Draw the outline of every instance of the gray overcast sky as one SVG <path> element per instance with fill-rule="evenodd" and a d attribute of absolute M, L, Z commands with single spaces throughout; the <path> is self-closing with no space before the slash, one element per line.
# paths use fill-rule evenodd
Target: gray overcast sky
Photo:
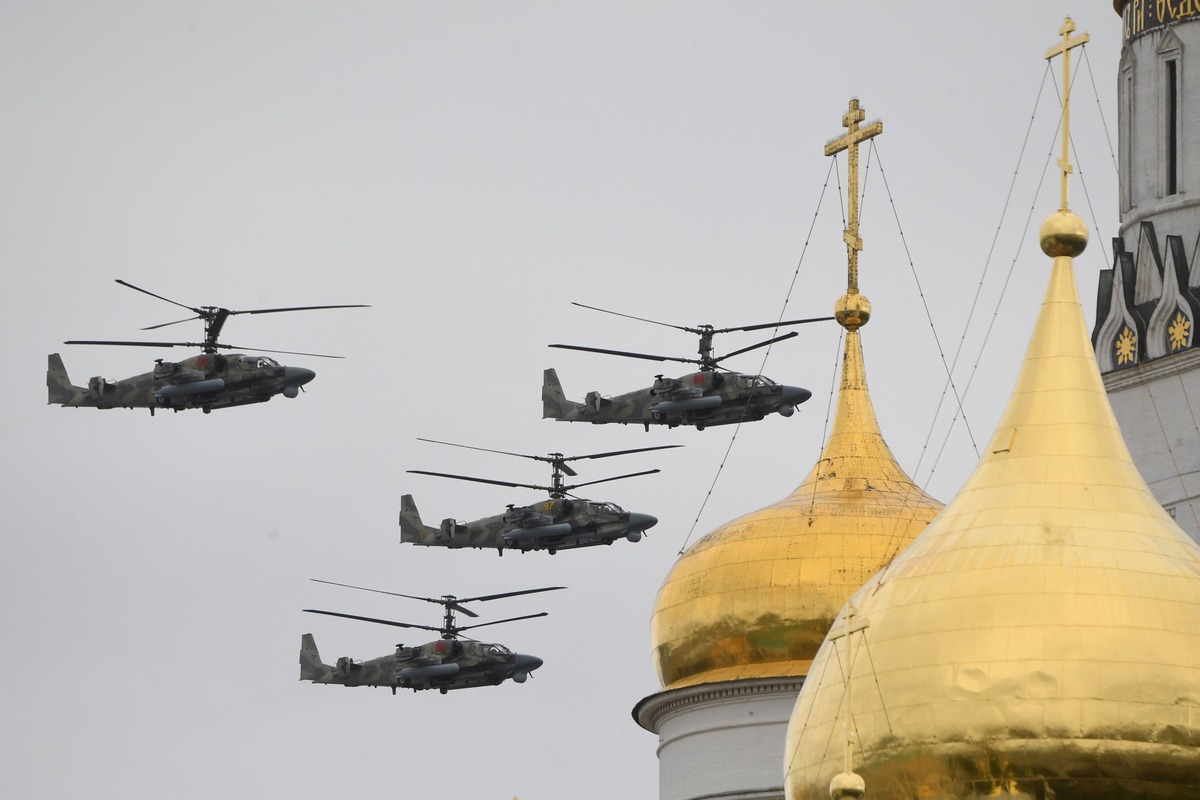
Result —
<path fill-rule="evenodd" d="M 690 540 L 789 493 L 815 463 L 824 435 L 840 334 L 831 322 L 729 365 L 814 390 L 801 413 L 744 427 L 725 460 L 732 429 L 668 430 L 571 425 L 540 420 L 541 370 L 555 365 L 570 397 L 628 391 L 650 382 L 657 364 L 547 349 L 554 342 L 692 356 L 692 336 L 571 306 L 573 300 L 681 325 L 734 326 L 828 313 L 845 288 L 843 156 L 813 222 L 830 164 L 822 154 L 852 96 L 884 124 L 865 184 L 861 286 L 875 308 L 863 335 L 871 387 L 885 435 L 902 464 L 938 498 L 949 500 L 977 459 L 960 423 L 930 475 L 950 421 L 949 403 L 934 422 L 945 376 L 924 306 L 950 359 L 981 289 L 955 380 L 963 387 L 978 360 L 965 411 L 982 449 L 1009 394 L 1049 272 L 1035 229 L 1057 205 L 1057 179 L 1042 172 L 1056 155 L 1057 96 L 1041 58 L 1068 12 L 1091 37 L 1075 89 L 1078 166 L 1072 205 L 1092 226 L 1092 246 L 1077 264 L 1088 319 L 1116 225 L 1114 86 L 1121 24 L 1108 3 L 820 3 L 412 3 L 406 2 L 40 3 L 0 0 L 0 252 L 7 310 L 0 320 L 4 557 L 0 561 L 1 632 L 9 667 L 1 691 L 0 796 L 25 798 L 234 795 L 321 797 L 393 790 L 402 796 L 542 800 L 656 796 L 656 739 L 632 723 L 630 707 L 658 688 L 647 641 L 652 603 L 723 461 L 726 465 Z M 347 354 L 345 361 L 284 357 L 319 373 L 301 398 L 203 415 L 64 409 L 45 405 L 45 354 L 61 351 L 74 382 L 146 372 L 158 351 L 61 346 L 67 338 L 139 338 L 138 328 L 179 318 L 179 309 L 114 284 L 117 277 L 189 305 L 249 307 L 363 302 L 372 309 L 233 318 L 224 339 L 241 346 Z M 533 462 L 418 443 L 419 436 L 519 452 L 575 454 L 679 442 L 687 448 L 583 465 L 581 480 L 660 466 L 662 474 L 596 487 L 592 495 L 662 519 L 646 541 L 547 556 L 418 550 L 398 543 L 398 498 L 412 492 L 426 520 L 478 518 L 538 494 L 406 474 L 420 468 L 540 484 L 549 477 Z M 532 682 L 442 695 L 315 686 L 297 681 L 299 635 L 312 631 L 325 659 L 385 655 L 401 638 L 390 628 L 300 613 L 307 606 L 435 624 L 437 607 L 310 583 L 313 577 L 420 595 L 474 595 L 562 583 L 571 590 L 486 605 L 485 619 L 549 610 L 551 616 L 490 629 L 487 637 L 546 660 Z M 1012 197 L 1006 199 L 1040 91 L 1041 99 Z M 718 353 L 755 342 L 730 335 Z"/>

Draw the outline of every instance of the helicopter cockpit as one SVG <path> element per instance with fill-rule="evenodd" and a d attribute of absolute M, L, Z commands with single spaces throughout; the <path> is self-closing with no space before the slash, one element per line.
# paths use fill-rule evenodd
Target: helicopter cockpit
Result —
<path fill-rule="evenodd" d="M 616 503 L 606 502 L 591 502 L 588 504 L 590 513 L 597 515 L 608 515 L 619 516 L 625 513 Z"/>
<path fill-rule="evenodd" d="M 246 371 L 267 370 L 281 370 L 282 366 L 272 358 L 264 356 L 238 356 L 238 364 L 241 369 Z"/>
<path fill-rule="evenodd" d="M 486 656 L 509 656 L 513 655 L 513 652 L 505 646 L 498 644 L 487 644 L 484 650 Z"/>
<path fill-rule="evenodd" d="M 762 388 L 777 387 L 779 384 L 763 375 L 757 375 L 739 374 L 736 379 L 736 387 L 743 389 Z"/>

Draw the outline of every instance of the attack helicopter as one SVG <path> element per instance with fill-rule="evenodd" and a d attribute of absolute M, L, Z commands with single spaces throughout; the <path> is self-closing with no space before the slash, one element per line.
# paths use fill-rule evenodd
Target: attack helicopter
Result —
<path fill-rule="evenodd" d="M 509 505 L 504 513 L 468 522 L 458 522 L 452 518 L 443 519 L 439 528 L 424 525 L 412 496 L 406 494 L 402 498 L 399 520 L 402 543 L 453 548 L 495 548 L 501 557 L 507 548 L 521 551 L 546 550 L 551 556 L 559 550 L 611 544 L 620 537 L 632 542 L 640 541 L 645 531 L 657 523 L 657 518 L 648 514 L 625 511 L 614 503 L 593 501 L 570 495 L 571 490 L 593 484 L 656 473 L 661 470 L 654 469 L 570 485 L 564 483 L 564 475 L 574 477 L 578 475 L 567 462 L 585 459 L 596 459 L 647 451 L 673 448 L 681 445 L 668 445 L 572 456 L 553 453 L 546 456 L 521 454 L 419 438 L 427 442 L 539 460 L 551 464 L 551 486 L 543 486 L 420 470 L 407 470 L 411 473 L 503 486 L 547 491 L 550 499 L 527 506 Z"/>
<path fill-rule="evenodd" d="M 797 406 L 811 398 L 811 392 L 804 388 L 781 385 L 762 375 L 735 373 L 718 366 L 723 360 L 799 335 L 793 331 L 720 356 L 713 355 L 713 336 L 720 333 L 757 330 L 832 320 L 834 317 L 820 317 L 725 328 L 680 326 L 577 303 L 580 307 L 685 331 L 699 336 L 699 358 L 674 357 L 564 344 L 551 344 L 550 347 L 657 361 L 674 361 L 700 365 L 699 371 L 677 378 L 656 375 L 652 386 L 612 397 L 593 391 L 588 393 L 583 402 L 567 400 L 555 369 L 545 369 L 542 394 L 544 418 L 576 422 L 642 424 L 648 432 L 651 424 L 671 427 L 690 425 L 701 431 L 708 426 L 757 421 L 774 412 L 789 418 Z"/>
<path fill-rule="evenodd" d="M 142 328 L 150 330 L 199 319 L 206 325 L 203 343 L 84 340 L 68 340 L 63 344 L 156 347 L 199 347 L 202 353 L 176 363 L 157 358 L 151 372 L 119 380 L 109 380 L 99 376 L 91 378 L 86 387 L 72 385 L 59 353 L 49 355 L 47 375 L 48 403 L 69 407 L 118 408 L 148 408 L 151 414 L 162 407 L 176 411 L 198 407 L 208 414 L 212 409 L 265 402 L 280 394 L 288 398 L 296 398 L 303 386 L 315 377 L 315 372 L 307 368 L 284 366 L 269 356 L 219 353 L 236 347 L 219 342 L 218 338 L 228 317 L 236 315 L 369 307 L 361 304 L 234 310 L 213 306 L 193 307 L 171 300 L 117 278 L 118 284 L 191 311 L 197 316 Z M 244 347 L 240 349 L 256 352 L 334 358 L 338 356 Z"/>
<path fill-rule="evenodd" d="M 351 686 L 388 686 L 395 695 L 399 687 L 413 690 L 438 689 L 443 695 L 450 690 L 501 684 L 506 678 L 522 684 L 544 662 L 539 657 L 514 652 L 501 644 L 480 642 L 460 635 L 465 630 L 548 615 L 542 612 L 464 626 L 457 625 L 455 611 L 474 618 L 479 616 L 463 604 L 563 589 L 558 586 L 516 591 L 466 598 L 447 595 L 437 598 L 422 597 L 315 579 L 311 579 L 317 582 L 440 604 L 445 608 L 441 627 L 401 622 L 306 608 L 305 612 L 358 620 L 380 624 L 440 632 L 441 639 L 417 646 L 396 645 L 395 654 L 363 661 L 341 656 L 334 666 L 322 663 L 313 634 L 302 634 L 300 657 L 300 679 L 318 683 Z"/>

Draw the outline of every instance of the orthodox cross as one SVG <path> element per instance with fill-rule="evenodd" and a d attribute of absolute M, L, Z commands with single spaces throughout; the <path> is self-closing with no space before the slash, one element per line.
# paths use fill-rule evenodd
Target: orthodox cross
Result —
<path fill-rule="evenodd" d="M 865 116 L 856 97 L 850 100 L 848 112 L 842 116 L 842 124 L 847 130 L 847 134 L 829 141 L 825 146 L 824 152 L 826 156 L 832 156 L 844 150 L 848 150 L 848 219 L 844 237 L 848 249 L 849 265 L 848 294 L 858 294 L 858 252 L 864 247 L 858 235 L 858 144 L 882 133 L 883 127 L 881 121 L 877 120 L 860 129 L 859 124 Z"/>
<path fill-rule="evenodd" d="M 1073 170 L 1069 160 L 1069 111 L 1070 89 L 1070 50 L 1090 41 L 1090 35 L 1084 34 L 1072 39 L 1071 34 L 1077 29 L 1071 17 L 1066 17 L 1058 32 L 1062 37 L 1062 41 L 1045 51 L 1045 58 L 1048 62 L 1061 53 L 1063 57 L 1063 99 L 1062 128 L 1062 156 L 1057 162 L 1062 172 L 1061 183 L 1061 210 L 1068 211 L 1068 176 Z"/>

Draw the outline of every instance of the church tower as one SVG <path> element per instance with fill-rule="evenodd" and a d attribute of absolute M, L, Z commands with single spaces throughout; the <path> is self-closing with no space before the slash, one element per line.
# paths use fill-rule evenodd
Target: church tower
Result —
<path fill-rule="evenodd" d="M 661 587 L 651 621 L 653 656 L 663 690 L 642 700 L 632 711 L 635 721 L 659 736 L 660 800 L 781 800 L 784 794 L 781 755 L 789 716 L 818 648 L 847 598 L 909 543 L 941 509 L 941 504 L 918 488 L 895 461 L 879 430 L 867 385 L 860 331 L 870 318 L 870 304 L 858 290 L 858 145 L 883 130 L 880 121 L 859 127 L 864 115 L 855 99 L 842 119 L 847 133 L 826 145 L 826 156 L 848 150 L 849 212 L 845 236 L 849 265 L 848 292 L 835 304 L 835 316 L 846 335 L 834 426 L 818 462 L 798 488 L 782 501 L 729 522 L 704 537 L 680 557 Z"/>
<path fill-rule="evenodd" d="M 814 661 L 790 721 L 785 752 L 788 800 L 860 798 L 879 800 L 1006 798 L 1010 800 L 1171 800 L 1200 797 L 1200 548 L 1170 518 L 1137 471 L 1107 399 L 1085 324 L 1072 264 L 1087 244 L 1086 224 L 1068 209 L 1070 50 L 1085 41 L 1068 18 L 1060 30 L 1063 39 L 1045 54 L 1063 60 L 1062 204 L 1042 225 L 1039 244 L 1050 261 L 1048 288 L 1015 388 L 982 459 L 959 493 L 907 549 L 852 596 Z"/>
<path fill-rule="evenodd" d="M 1122 15 L 1123 46 L 1117 75 L 1121 234 L 1112 243 L 1112 267 L 1100 274 L 1093 344 L 1112 406 L 1135 461 L 1158 500 L 1191 537 L 1200 543 L 1200 342 L 1195 333 L 1200 314 L 1200 154 L 1189 132 L 1200 126 L 1200 3 L 1115 0 L 1114 7 Z"/>

